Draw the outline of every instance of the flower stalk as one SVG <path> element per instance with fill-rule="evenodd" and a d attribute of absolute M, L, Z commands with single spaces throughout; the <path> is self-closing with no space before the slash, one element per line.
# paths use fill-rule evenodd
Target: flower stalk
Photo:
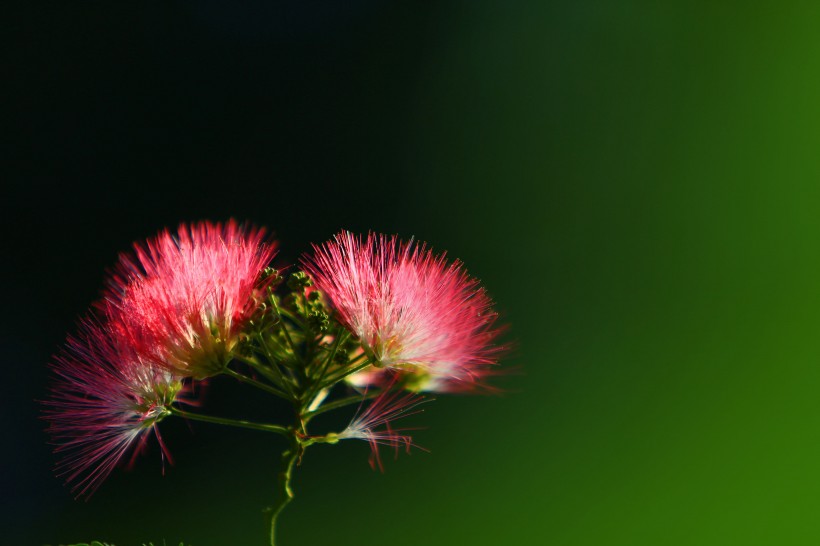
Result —
<path fill-rule="evenodd" d="M 276 546 L 276 537 L 277 523 L 279 516 L 283 510 L 294 498 L 294 494 L 291 486 L 291 481 L 294 468 L 303 453 L 303 447 L 298 436 L 297 432 L 292 430 L 290 447 L 282 453 L 282 466 L 283 470 L 279 473 L 278 479 L 279 487 L 279 501 L 270 508 L 270 546 Z"/>
<path fill-rule="evenodd" d="M 240 381 L 256 388 L 267 392 L 279 397 L 286 398 L 288 395 L 276 387 L 269 385 L 263 383 L 245 375 L 235 371 L 228 367 L 226 367 L 223 373 Z"/>
<path fill-rule="evenodd" d="M 172 414 L 186 419 L 235 427 L 275 433 L 284 436 L 289 436 L 289 430 L 285 427 L 279 425 L 259 423 L 243 420 L 232 419 L 189 412 L 173 406 L 169 406 L 168 411 Z"/>

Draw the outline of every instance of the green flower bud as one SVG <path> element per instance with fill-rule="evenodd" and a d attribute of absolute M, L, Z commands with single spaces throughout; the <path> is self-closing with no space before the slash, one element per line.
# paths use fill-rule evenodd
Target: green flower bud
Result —
<path fill-rule="evenodd" d="M 307 274 L 301 271 L 293 273 L 287 283 L 288 288 L 294 291 L 301 291 L 307 287 L 312 286 L 312 281 L 307 275 Z"/>

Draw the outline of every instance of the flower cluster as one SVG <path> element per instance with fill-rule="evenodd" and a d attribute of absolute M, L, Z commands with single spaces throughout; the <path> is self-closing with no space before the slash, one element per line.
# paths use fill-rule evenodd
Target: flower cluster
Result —
<path fill-rule="evenodd" d="M 403 374 L 408 380 L 407 385 L 418 390 L 442 392 L 472 390 L 479 386 L 496 361 L 500 348 L 493 343 L 501 330 L 494 327 L 496 315 L 492 310 L 492 303 L 476 280 L 468 276 L 459 261 L 448 264 L 444 255 L 436 256 L 422 244 L 417 246 L 383 235 L 369 234 L 365 240 L 343 231 L 333 241 L 315 247 L 315 254 L 304 259 L 304 267 L 314 278 L 318 288 L 331 300 L 344 324 L 361 340 L 364 349 L 374 361 L 374 367 L 350 378 L 351 383 L 360 386 L 384 383 L 386 374 L 377 369 L 386 368 Z"/>
<path fill-rule="evenodd" d="M 167 455 L 156 425 L 168 415 L 171 404 L 177 400 L 184 400 L 184 388 L 180 379 L 168 371 L 142 358 L 127 341 L 129 333 L 119 325 L 99 323 L 87 318 L 80 324 L 80 334 L 76 337 L 69 337 L 65 349 L 54 361 L 53 368 L 56 378 L 51 388 L 52 398 L 47 402 L 46 415 L 50 422 L 49 428 L 62 458 L 58 465 L 58 472 L 74 484 L 73 490 L 80 495 L 90 495 L 134 445 L 142 446 L 153 432 Z"/>
<path fill-rule="evenodd" d="M 55 358 L 56 379 L 46 413 L 58 451 L 64 455 L 57 467 L 81 494 L 90 494 L 134 445 L 141 446 L 152 431 L 160 439 L 156 424 L 169 414 L 172 403 L 179 400 L 185 376 L 202 378 L 215 373 L 228 361 L 243 323 L 255 309 L 255 292 L 260 272 L 273 256 L 273 246 L 262 243 L 262 230 L 247 230 L 232 221 L 224 225 L 205 222 L 191 226 L 182 225 L 173 237 L 167 230 L 142 245 L 135 245 L 133 255 L 123 254 L 110 279 L 105 299 L 97 305 L 96 313 L 80 324 L 80 337 L 70 337 L 62 354 Z"/>
<path fill-rule="evenodd" d="M 167 230 L 142 245 L 136 244 L 133 255 L 123 254 L 109 283 L 107 302 L 119 319 L 141 334 L 137 348 L 142 356 L 183 375 L 200 379 L 219 373 L 229 361 L 243 327 L 255 310 L 261 285 L 260 274 L 275 255 L 275 245 L 264 242 L 264 231 L 244 228 L 231 221 L 224 225 L 205 223 L 189 226 L 182 225 L 173 237 Z"/>
<path fill-rule="evenodd" d="M 423 245 L 384 235 L 357 236 L 344 231 L 300 260 L 305 271 L 294 271 L 287 280 L 269 265 L 276 255 L 276 244 L 261 230 L 230 221 L 224 224 L 205 222 L 181 226 L 174 232 L 164 231 L 122 255 L 108 278 L 104 295 L 52 363 L 54 378 L 44 414 L 60 459 L 57 468 L 80 496 L 89 496 L 121 461 L 134 456 L 151 436 L 157 437 L 164 455 L 168 455 L 158 431 L 157 423 L 170 416 L 277 433 L 289 439 L 290 447 L 283 453 L 282 498 L 272 509 L 272 526 L 292 495 L 290 473 L 309 445 L 359 438 L 372 447 L 371 465 L 382 468 L 378 446 L 417 448 L 407 429 L 393 429 L 393 421 L 414 414 L 425 399 L 419 392 L 474 392 L 484 388 L 502 349 L 496 342 L 500 332 L 490 298 L 458 261 L 449 262 Z M 297 420 L 289 425 L 236 420 L 188 411 L 182 405 L 196 405 L 192 394 L 197 383 L 220 373 L 291 402 Z M 342 432 L 308 433 L 309 422 L 319 414 L 357 404 L 359 409 Z"/>
<path fill-rule="evenodd" d="M 400 391 L 392 391 L 388 389 L 362 411 L 361 407 L 348 426 L 337 436 L 339 440 L 350 439 L 358 439 L 367 441 L 371 447 L 371 456 L 370 461 L 371 467 L 384 470 L 379 453 L 379 446 L 387 446 L 397 450 L 402 446 L 409 452 L 411 447 L 418 447 L 413 441 L 411 436 L 404 434 L 408 429 L 395 430 L 391 427 L 391 423 L 398 419 L 412 415 L 419 412 L 418 406 L 428 400 L 413 394 Z"/>

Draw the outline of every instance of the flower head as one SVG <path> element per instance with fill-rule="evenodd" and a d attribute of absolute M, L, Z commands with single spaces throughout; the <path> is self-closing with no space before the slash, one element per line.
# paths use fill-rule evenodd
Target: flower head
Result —
<path fill-rule="evenodd" d="M 465 272 L 460 262 L 447 263 L 445 255 L 435 255 L 425 246 L 401 241 L 395 236 L 369 234 L 366 239 L 342 231 L 334 240 L 314 248 L 314 255 L 303 259 L 304 267 L 312 276 L 318 289 L 325 293 L 335 308 L 341 321 L 356 335 L 377 367 L 390 368 L 406 376 L 405 386 L 420 391 L 449 391 L 474 389 L 489 372 L 501 349 L 494 344 L 500 330 L 494 326 L 496 318 L 491 301 L 477 281 Z M 374 385 L 382 377 L 380 373 L 372 373 L 352 379 Z"/>
<path fill-rule="evenodd" d="M 142 358 L 134 351 L 126 325 L 101 324 L 90 319 L 81 322 L 79 337 L 69 337 L 65 349 L 54 360 L 51 366 L 55 376 L 50 398 L 46 401 L 45 417 L 50 423 L 48 428 L 60 457 L 56 471 L 73 485 L 72 489 L 78 496 L 90 496 L 130 450 L 135 456 L 152 434 L 156 435 L 164 455 L 168 456 L 156 426 L 169 412 L 170 404 L 184 396 L 182 381 L 168 371 Z"/>
<path fill-rule="evenodd" d="M 412 437 L 403 433 L 410 429 L 391 429 L 391 423 L 397 419 L 413 415 L 421 411 L 416 408 L 428 400 L 417 394 L 388 389 L 377 397 L 373 401 L 365 410 L 361 412 L 361 406 L 345 430 L 337 435 L 338 440 L 351 439 L 358 439 L 367 441 L 371 447 L 370 465 L 374 468 L 383 469 L 379 452 L 379 446 L 389 446 L 397 451 L 403 445 L 408 452 L 411 447 L 420 447 L 413 443 Z"/>
<path fill-rule="evenodd" d="M 166 230 L 143 244 L 134 244 L 134 255 L 123 255 L 110 282 L 107 312 L 127 323 L 132 330 L 138 332 L 138 350 L 142 357 L 154 360 L 181 374 L 201 378 L 218 373 L 230 359 L 241 329 L 255 310 L 262 272 L 275 254 L 275 245 L 264 243 L 264 231 L 260 229 L 247 229 L 232 221 L 224 224 L 205 222 L 189 225 L 182 224 L 174 236 Z"/>

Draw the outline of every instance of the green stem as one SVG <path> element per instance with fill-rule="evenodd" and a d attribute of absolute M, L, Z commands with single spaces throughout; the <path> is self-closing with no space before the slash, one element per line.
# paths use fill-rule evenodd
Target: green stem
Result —
<path fill-rule="evenodd" d="M 383 392 L 378 389 L 364 395 L 355 395 L 339 399 L 323 405 L 307 414 L 305 419 L 309 419 L 322 413 L 344 407 L 352 404 L 377 397 L 377 396 Z"/>
<path fill-rule="evenodd" d="M 305 448 L 311 445 L 316 444 L 337 444 L 340 440 L 339 433 L 328 433 L 327 435 L 307 438 L 302 440 L 302 444 Z"/>
<path fill-rule="evenodd" d="M 235 359 L 246 364 L 258 372 L 272 382 L 279 384 L 279 379 L 273 371 L 258 361 L 255 357 L 251 357 L 240 355 L 234 355 Z"/>
<path fill-rule="evenodd" d="M 270 542 L 271 546 L 275 546 L 276 542 L 275 537 L 278 518 L 283 509 L 293 500 L 294 494 L 291 485 L 292 473 L 295 466 L 300 457 L 303 448 L 295 431 L 291 431 L 292 437 L 291 447 L 283 453 L 282 458 L 284 468 L 279 477 L 279 483 L 281 495 L 280 500 L 270 509 L 271 513 L 271 519 Z"/>
<path fill-rule="evenodd" d="M 362 370 L 373 363 L 368 358 L 364 363 L 344 371 L 342 373 L 330 378 L 319 386 L 319 390 L 327 387 L 336 383 L 342 379 L 357 372 Z"/>
<path fill-rule="evenodd" d="M 272 432 L 286 436 L 290 435 L 290 431 L 285 427 L 278 425 L 258 423 L 242 420 L 237 420 L 188 412 L 177 407 L 172 406 L 167 409 L 174 415 L 193 420 L 201 421 L 216 424 L 226 425 L 243 428 Z"/>
<path fill-rule="evenodd" d="M 312 400 L 318 392 L 322 390 L 321 382 L 324 378 L 327 371 L 337 352 L 339 347 L 346 339 L 347 335 L 337 331 L 333 345 L 321 367 L 321 371 L 315 379 L 315 384 L 310 389 L 307 398 L 308 400 Z"/>
<path fill-rule="evenodd" d="M 266 341 L 263 333 L 259 332 L 257 335 L 259 342 L 269 362 L 270 366 L 269 370 L 272 370 L 274 377 L 270 379 L 285 388 L 291 399 L 296 400 L 296 396 L 292 384 L 291 378 L 284 373 L 274 358 L 272 353 Z M 264 367 L 260 363 L 259 367 Z"/>
<path fill-rule="evenodd" d="M 266 384 L 253 379 L 229 368 L 225 368 L 224 373 L 242 382 L 246 383 L 255 387 L 273 394 L 282 398 L 288 399 L 289 397 L 285 392 L 271 385 Z"/>
<path fill-rule="evenodd" d="M 275 296 L 271 295 L 270 301 L 271 301 L 274 309 L 279 319 L 278 324 L 282 330 L 289 345 L 293 354 L 297 355 L 298 353 L 295 345 L 286 326 L 282 317 L 282 313 L 276 301 Z"/>
<path fill-rule="evenodd" d="M 283 316 L 287 317 L 293 322 L 300 328 L 305 331 L 306 327 L 305 324 L 300 318 L 289 311 L 285 308 L 277 308 L 280 315 L 280 319 Z"/>

